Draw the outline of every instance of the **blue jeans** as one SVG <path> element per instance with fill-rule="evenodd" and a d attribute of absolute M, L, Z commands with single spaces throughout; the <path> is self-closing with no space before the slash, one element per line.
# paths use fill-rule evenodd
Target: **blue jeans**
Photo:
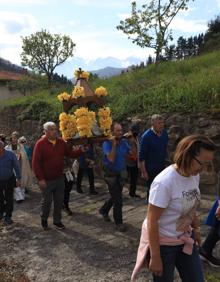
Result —
<path fill-rule="evenodd" d="M 175 266 L 179 273 L 182 282 L 205 282 L 203 275 L 201 264 L 198 251 L 198 249 L 194 244 L 192 255 L 188 255 L 182 252 L 183 244 L 179 246 L 161 246 L 160 249 L 163 266 L 163 274 L 161 277 L 153 275 L 153 282 L 174 282 L 174 272 Z"/>

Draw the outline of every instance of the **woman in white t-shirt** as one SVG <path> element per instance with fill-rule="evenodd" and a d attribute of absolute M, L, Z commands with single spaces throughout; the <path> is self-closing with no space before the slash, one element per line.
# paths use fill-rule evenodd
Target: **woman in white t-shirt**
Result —
<path fill-rule="evenodd" d="M 174 281 L 174 269 L 176 267 L 183 282 L 204 282 L 203 275 L 196 243 L 200 246 L 201 242 L 198 221 L 196 214 L 196 209 L 200 201 L 199 178 L 199 174 L 212 160 L 214 155 L 215 145 L 211 140 L 204 136 L 198 135 L 193 135 L 184 138 L 178 145 L 174 157 L 174 164 L 163 170 L 154 180 L 150 189 L 149 203 L 147 217 L 143 223 L 142 232 L 136 265 L 132 277 L 132 281 L 142 266 L 148 264 L 149 270 L 153 273 L 153 282 L 170 282 Z"/>

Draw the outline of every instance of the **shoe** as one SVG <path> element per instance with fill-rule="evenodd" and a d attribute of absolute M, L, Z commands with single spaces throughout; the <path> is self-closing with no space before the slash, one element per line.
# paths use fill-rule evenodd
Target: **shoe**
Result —
<path fill-rule="evenodd" d="M 137 194 L 129 194 L 130 197 L 135 198 L 140 198 L 142 197 Z"/>
<path fill-rule="evenodd" d="M 208 254 L 201 248 L 200 247 L 199 252 L 200 258 L 204 261 L 205 261 L 211 265 L 211 266 L 216 267 L 220 267 L 220 259 L 218 259 L 212 256 L 212 254 Z"/>
<path fill-rule="evenodd" d="M 98 193 L 98 192 L 94 190 L 90 190 L 89 194 L 92 195 L 97 195 Z"/>
<path fill-rule="evenodd" d="M 19 204 L 25 201 L 23 200 L 17 200 L 16 202 Z"/>
<path fill-rule="evenodd" d="M 4 219 L 4 223 L 7 225 L 11 225 L 13 222 L 13 220 L 9 217 L 5 217 Z"/>
<path fill-rule="evenodd" d="M 84 193 L 81 188 L 79 188 L 75 191 L 77 191 L 77 193 L 83 194 Z"/>
<path fill-rule="evenodd" d="M 74 214 L 73 213 L 70 209 L 69 207 L 63 207 L 64 212 L 68 215 L 70 216 Z"/>
<path fill-rule="evenodd" d="M 41 219 L 41 223 L 42 227 L 45 231 L 48 229 L 48 224 L 47 220 L 45 220 Z"/>
<path fill-rule="evenodd" d="M 100 210 L 99 211 L 99 212 L 102 216 L 104 220 L 104 221 L 109 222 L 111 222 L 111 220 L 108 214 L 104 213 Z"/>
<path fill-rule="evenodd" d="M 54 224 L 56 228 L 56 229 L 61 230 L 65 229 L 65 227 L 61 222 L 59 223 L 54 223 Z"/>
<path fill-rule="evenodd" d="M 116 224 L 116 227 L 115 227 L 117 231 L 121 232 L 125 232 L 126 230 L 126 226 L 123 224 Z"/>

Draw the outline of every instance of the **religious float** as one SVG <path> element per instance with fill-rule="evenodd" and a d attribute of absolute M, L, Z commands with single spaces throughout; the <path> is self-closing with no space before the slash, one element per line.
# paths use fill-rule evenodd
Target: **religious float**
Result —
<path fill-rule="evenodd" d="M 106 97 L 108 94 L 106 89 L 102 86 L 98 87 L 93 91 L 88 82 L 89 78 L 89 73 L 84 71 L 80 69 L 75 71 L 76 82 L 71 95 L 65 92 L 58 95 L 59 101 L 63 103 L 63 112 L 59 116 L 59 128 L 62 134 L 62 138 L 69 143 L 73 145 L 85 144 L 94 143 L 99 143 L 105 140 L 110 138 L 111 134 L 111 129 L 112 121 L 110 108 L 106 106 Z"/>

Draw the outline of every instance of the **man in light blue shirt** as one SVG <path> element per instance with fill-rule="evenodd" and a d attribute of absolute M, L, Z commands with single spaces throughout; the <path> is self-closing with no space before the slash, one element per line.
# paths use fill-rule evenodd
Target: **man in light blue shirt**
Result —
<path fill-rule="evenodd" d="M 16 155 L 12 152 L 4 149 L 4 144 L 1 140 L 0 143 L 0 220 L 4 218 L 4 222 L 7 224 L 12 224 L 13 222 L 11 218 L 12 217 L 13 205 L 13 191 L 15 186 L 20 186 L 21 175 L 20 168 Z"/>

